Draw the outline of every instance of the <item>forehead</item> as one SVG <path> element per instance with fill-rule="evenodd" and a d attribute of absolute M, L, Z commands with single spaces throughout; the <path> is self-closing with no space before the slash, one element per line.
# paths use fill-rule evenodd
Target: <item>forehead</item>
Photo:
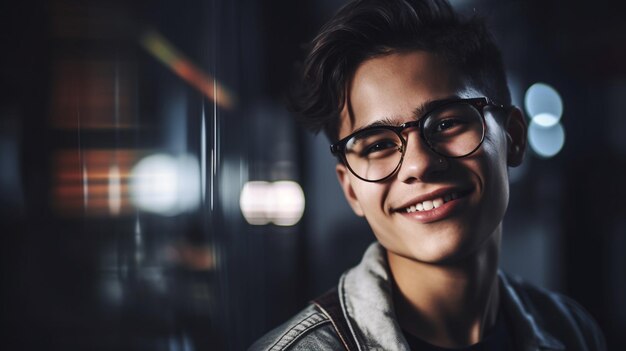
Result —
<path fill-rule="evenodd" d="M 430 101 L 454 97 L 464 97 L 479 96 L 468 91 L 459 74 L 434 54 L 422 51 L 412 51 L 404 53 L 395 53 L 366 60 L 357 69 L 347 88 L 346 101 L 340 115 L 339 135 L 340 139 L 355 130 L 372 123 L 384 120 L 392 121 L 398 124 L 411 120 L 413 116 L 413 111 Z"/>

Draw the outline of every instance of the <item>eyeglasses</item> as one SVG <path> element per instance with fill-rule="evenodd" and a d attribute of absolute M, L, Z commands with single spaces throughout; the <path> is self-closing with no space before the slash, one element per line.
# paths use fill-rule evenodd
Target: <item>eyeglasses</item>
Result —
<path fill-rule="evenodd" d="M 418 127 L 421 139 L 434 153 L 447 158 L 460 158 L 468 156 L 478 150 L 484 140 L 486 129 L 484 110 L 486 106 L 505 107 L 491 103 L 486 97 L 466 99 L 443 100 L 421 118 L 398 126 L 387 125 L 367 127 L 352 134 L 331 145 L 331 153 L 340 158 L 352 173 L 360 179 L 369 182 L 377 182 L 385 180 L 394 174 L 401 166 L 406 151 L 407 139 L 402 135 L 407 128 Z"/>

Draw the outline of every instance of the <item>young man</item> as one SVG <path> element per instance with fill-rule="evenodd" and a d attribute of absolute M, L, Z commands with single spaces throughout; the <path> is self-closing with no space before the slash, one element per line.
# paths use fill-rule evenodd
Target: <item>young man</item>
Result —
<path fill-rule="evenodd" d="M 401 0 L 356 0 L 341 9 L 314 40 L 305 64 L 302 88 L 294 103 L 311 130 L 324 130 L 332 141 L 331 151 L 341 161 L 335 168 L 345 197 L 356 214 L 365 217 L 378 239 L 366 252 L 361 263 L 343 275 L 337 288 L 315 301 L 304 310 L 254 344 L 251 350 L 510 350 L 603 350 L 603 336 L 591 318 L 573 301 L 513 279 L 497 270 L 504 214 L 508 204 L 509 190 L 507 168 L 521 164 L 526 143 L 526 123 L 520 110 L 511 104 L 500 53 L 479 19 L 463 20 L 456 16 L 448 3 L 441 1 Z"/>

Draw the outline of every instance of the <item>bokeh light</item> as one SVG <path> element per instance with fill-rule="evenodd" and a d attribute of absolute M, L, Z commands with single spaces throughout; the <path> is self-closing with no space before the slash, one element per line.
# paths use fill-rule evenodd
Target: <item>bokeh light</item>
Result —
<path fill-rule="evenodd" d="M 269 223 L 270 221 L 267 215 L 268 209 L 268 199 L 271 195 L 271 188 L 270 183 L 263 181 L 252 181 L 246 183 L 243 187 L 240 197 L 240 208 L 244 217 L 249 224 L 256 225 L 264 225 Z"/>
<path fill-rule="evenodd" d="M 167 216 L 171 216 L 196 209 L 200 201 L 200 183 L 199 164 L 195 157 L 188 155 L 174 157 L 163 154 L 155 154 L 144 158 L 137 163 L 131 172 L 131 198 L 136 207 L 145 211 Z"/>
<path fill-rule="evenodd" d="M 299 184 L 292 181 L 279 181 L 272 184 L 272 206 L 268 209 L 270 210 L 269 215 L 273 223 L 280 226 L 291 226 L 296 224 L 301 218 L 304 212 L 305 202 L 304 194 Z"/>
<path fill-rule="evenodd" d="M 550 113 L 541 113 L 532 117 L 532 119 L 535 123 L 543 127 L 550 127 L 558 123 L 559 123 L 560 117 L 558 117 Z"/>
<path fill-rule="evenodd" d="M 299 184 L 293 181 L 278 181 L 273 183 L 262 181 L 252 181 L 245 184 L 240 195 L 240 206 L 243 216 L 249 224 L 256 225 L 265 225 L 271 223 L 280 226 L 294 226 L 302 217 L 305 206 L 305 199 L 303 191 Z"/>
<path fill-rule="evenodd" d="M 547 84 L 543 83 L 535 83 L 526 91 L 525 98 L 525 107 L 531 120 L 528 130 L 528 142 L 535 154 L 543 158 L 549 158 L 555 156 L 563 148 L 565 140 L 565 132 L 560 120 L 563 113 L 563 103 L 560 95 L 554 88 Z"/>
<path fill-rule="evenodd" d="M 538 117 L 539 119 L 537 123 L 546 127 L 549 127 L 559 122 L 560 119 L 563 113 L 563 103 L 560 94 L 552 87 L 544 83 L 535 83 L 526 91 L 525 98 L 525 107 L 530 117 L 533 118 Z"/>
<path fill-rule="evenodd" d="M 528 130 L 528 140 L 531 147 L 534 152 L 541 157 L 546 158 L 553 157 L 563 148 L 565 140 L 565 132 L 560 122 L 548 127 L 546 127 L 538 123 L 533 119 L 530 124 Z"/>

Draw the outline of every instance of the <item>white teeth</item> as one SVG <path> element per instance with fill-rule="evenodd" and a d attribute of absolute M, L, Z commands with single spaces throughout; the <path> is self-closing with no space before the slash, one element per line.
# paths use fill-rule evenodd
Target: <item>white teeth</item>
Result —
<path fill-rule="evenodd" d="M 407 207 L 406 210 L 407 213 L 412 213 L 418 211 L 426 211 L 434 209 L 432 208 L 437 208 L 450 201 L 459 198 L 458 194 L 455 192 L 445 195 L 444 197 L 431 200 L 427 200 L 412 206 Z"/>
<path fill-rule="evenodd" d="M 433 200 L 433 207 L 436 208 L 440 207 L 442 204 L 443 206 L 444 200 L 440 198 L 438 199 Z"/>

